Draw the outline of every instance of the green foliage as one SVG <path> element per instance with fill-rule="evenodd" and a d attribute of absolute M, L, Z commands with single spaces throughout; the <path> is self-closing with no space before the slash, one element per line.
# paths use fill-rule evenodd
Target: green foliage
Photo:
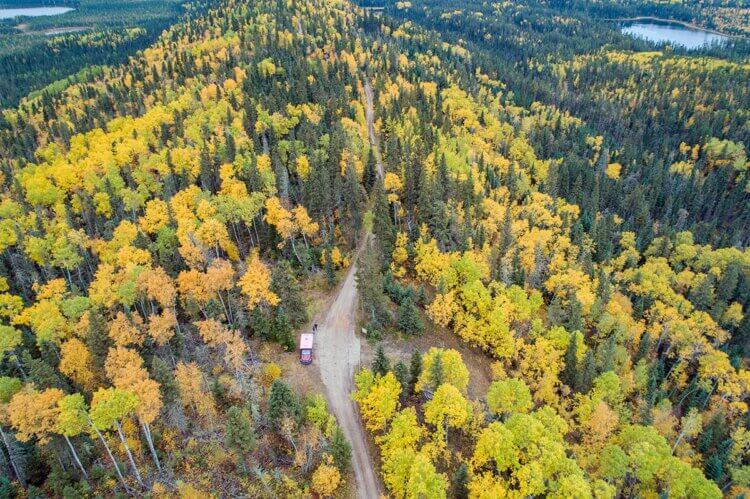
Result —
<path fill-rule="evenodd" d="M 59 401 L 58 406 L 60 413 L 58 417 L 57 430 L 60 434 L 71 437 L 81 434 L 89 425 L 86 402 L 81 394 L 73 394 L 65 397 Z M 99 424 L 105 424 L 102 419 L 98 418 Z"/>
<path fill-rule="evenodd" d="M 372 324 L 374 330 L 379 330 L 391 323 L 391 317 L 387 307 L 389 301 L 383 292 L 383 275 L 380 269 L 380 265 L 376 251 L 372 243 L 368 242 L 359 259 L 356 277 L 358 291 L 360 296 L 359 301 L 368 324 Z"/>
<path fill-rule="evenodd" d="M 345 472 L 349 471 L 351 464 L 351 456 L 352 452 L 351 445 L 346 438 L 341 428 L 337 425 L 334 431 L 329 445 L 329 449 L 335 465 L 340 471 Z"/>
<path fill-rule="evenodd" d="M 292 327 L 297 328 L 307 322 L 308 316 L 305 304 L 301 294 L 301 288 L 294 275 L 290 264 L 287 260 L 283 260 L 272 269 L 272 277 L 271 290 L 279 296 Z"/>
<path fill-rule="evenodd" d="M 118 425 L 121 419 L 134 411 L 138 404 L 138 398 L 133 393 L 123 390 L 115 388 L 100 388 L 94 395 L 91 406 L 90 415 L 91 420 L 96 428 L 100 430 L 108 430 L 113 428 Z"/>
<path fill-rule="evenodd" d="M 513 413 L 527 413 L 533 406 L 532 398 L 529 388 L 522 380 L 517 379 L 498 380 L 491 384 L 487 394 L 487 401 L 489 409 L 494 413 L 500 415 L 505 415 Z"/>
<path fill-rule="evenodd" d="M 7 404 L 15 393 L 17 393 L 22 387 L 22 383 L 20 379 L 16 378 L 8 377 L 4 376 L 0 378 L 0 404 Z"/>
<path fill-rule="evenodd" d="M 254 335 L 256 335 L 262 339 L 268 340 L 273 338 L 271 326 L 268 319 L 259 307 L 255 306 L 250 314 L 250 327 Z"/>
<path fill-rule="evenodd" d="M 274 313 L 274 320 L 270 330 L 273 337 L 287 352 L 294 351 L 296 347 L 296 342 L 292 332 L 292 326 L 289 321 L 284 308 L 279 306 Z"/>
<path fill-rule="evenodd" d="M 273 427 L 280 428 L 284 418 L 290 418 L 299 425 L 302 417 L 302 408 L 299 399 L 286 384 L 277 379 L 272 383 L 268 403 L 268 418 Z"/>
<path fill-rule="evenodd" d="M 420 335 L 424 330 L 424 324 L 421 318 L 418 310 L 411 297 L 406 297 L 399 307 L 397 317 L 397 327 L 406 334 L 413 335 Z"/>
<path fill-rule="evenodd" d="M 227 418 L 225 440 L 225 444 L 230 448 L 242 453 L 248 453 L 255 449 L 257 442 L 252 420 L 249 411 L 245 408 L 231 406 L 227 412 Z"/>
<path fill-rule="evenodd" d="M 393 370 L 394 374 L 401 385 L 404 394 L 409 394 L 409 387 L 410 377 L 409 368 L 400 360 L 394 365 Z"/>
<path fill-rule="evenodd" d="M 458 468 L 452 477 L 451 482 L 452 497 L 459 499 L 468 499 L 468 488 L 467 488 L 469 481 L 468 469 L 465 463 L 462 463 Z"/>
<path fill-rule="evenodd" d="M 421 353 L 415 350 L 413 351 L 410 359 L 409 374 L 408 389 L 408 393 L 411 394 L 415 393 L 416 386 L 421 375 L 422 371 L 422 357 Z"/>
<path fill-rule="evenodd" d="M 390 362 L 387 356 L 383 347 L 382 343 L 379 343 L 376 352 L 372 365 L 372 370 L 375 374 L 383 376 L 391 369 Z"/>

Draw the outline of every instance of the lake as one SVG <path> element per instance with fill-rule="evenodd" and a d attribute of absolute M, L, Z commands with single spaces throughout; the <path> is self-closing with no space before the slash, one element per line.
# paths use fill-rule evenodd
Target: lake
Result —
<path fill-rule="evenodd" d="M 9 19 L 22 16 L 36 17 L 41 16 L 47 16 L 60 15 L 75 9 L 68 7 L 34 7 L 32 8 L 0 8 L 0 19 Z"/>
<path fill-rule="evenodd" d="M 715 45 L 722 45 L 728 40 L 727 36 L 701 29 L 688 27 L 677 23 L 661 22 L 648 20 L 644 21 L 627 22 L 622 28 L 622 33 L 656 43 L 668 43 L 672 45 L 678 45 L 688 49 L 697 49 Z"/>

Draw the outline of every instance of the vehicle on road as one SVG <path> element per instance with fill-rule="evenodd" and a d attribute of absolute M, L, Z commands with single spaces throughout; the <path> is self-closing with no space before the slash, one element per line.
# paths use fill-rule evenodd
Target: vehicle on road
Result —
<path fill-rule="evenodd" d="M 300 363 L 304 365 L 308 365 L 312 363 L 313 357 L 313 352 L 314 334 L 310 333 L 303 333 L 300 338 Z"/>

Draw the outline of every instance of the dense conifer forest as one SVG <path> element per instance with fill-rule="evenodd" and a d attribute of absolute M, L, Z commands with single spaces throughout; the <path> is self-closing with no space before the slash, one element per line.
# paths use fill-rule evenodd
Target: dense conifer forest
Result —
<path fill-rule="evenodd" d="M 28 74 L 54 66 L 64 80 L 45 88 L 36 76 L 5 103 L 0 128 L 0 497 L 269 497 L 519 498 L 742 497 L 750 493 L 750 312 L 750 53 L 746 39 L 734 38 L 725 46 L 693 51 L 627 38 L 609 18 L 648 15 L 683 20 L 739 35 L 747 26 L 744 2 L 702 2 L 412 1 L 368 10 L 344 0 L 223 0 L 204 4 L 171 25 L 149 45 L 108 43 L 121 59 L 104 61 L 71 48 L 76 64 L 45 59 Z M 318 324 L 313 365 L 299 365 L 298 340 Z M 332 379 L 326 363 L 355 358 L 345 379 Z M 71 47 L 91 35 L 70 35 Z M 0 75 L 18 67 L 6 61 Z"/>

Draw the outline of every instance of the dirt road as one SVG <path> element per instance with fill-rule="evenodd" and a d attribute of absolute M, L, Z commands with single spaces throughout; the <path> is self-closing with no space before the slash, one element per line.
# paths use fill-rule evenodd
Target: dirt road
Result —
<path fill-rule="evenodd" d="M 380 496 L 379 484 L 368 451 L 362 423 L 349 394 L 353 388 L 353 375 L 360 362 L 360 341 L 355 331 L 356 321 L 357 288 L 355 278 L 356 261 L 351 266 L 333 302 L 318 327 L 316 335 L 317 358 L 322 380 L 326 388 L 330 405 L 352 447 L 352 462 L 356 483 L 357 498 L 376 499 Z"/>
<path fill-rule="evenodd" d="M 360 364 L 361 354 L 360 341 L 355 330 L 356 322 L 357 289 L 355 276 L 357 267 L 356 256 L 327 312 L 316 318 L 318 325 L 316 336 L 317 360 L 322 380 L 326 388 L 329 404 L 352 447 L 352 464 L 355 476 L 357 497 L 364 499 L 378 499 L 380 495 L 380 488 L 373 464 L 369 454 L 363 425 L 350 394 L 353 389 L 353 375 Z M 365 77 L 364 86 L 366 119 L 369 138 L 377 161 L 379 175 L 383 179 L 384 171 L 374 126 L 373 89 Z M 363 238 L 363 242 L 367 241 L 371 236 L 367 233 Z"/>

